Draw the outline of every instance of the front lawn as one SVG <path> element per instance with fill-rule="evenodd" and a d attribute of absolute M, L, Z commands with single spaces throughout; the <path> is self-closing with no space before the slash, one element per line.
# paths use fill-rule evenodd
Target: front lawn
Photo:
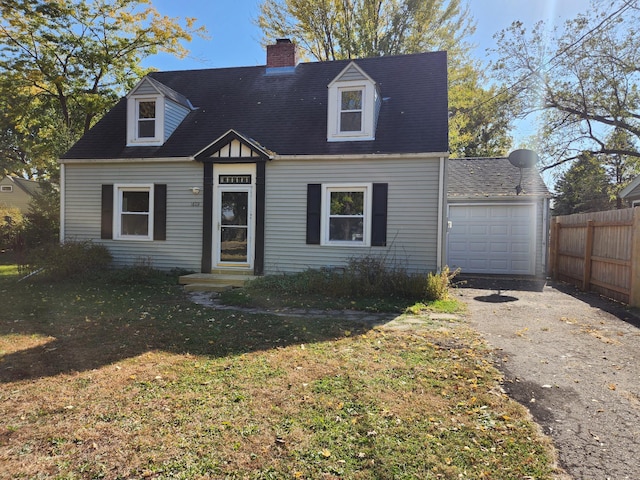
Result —
<path fill-rule="evenodd" d="M 372 479 L 485 478 L 498 479 L 553 479 L 554 471 L 548 440 L 540 436 L 522 407 L 500 392 L 498 372 L 488 363 L 484 343 L 461 322 L 430 319 L 422 312 L 420 324 L 410 329 L 392 329 L 340 318 L 285 316 L 218 311 L 191 303 L 172 277 L 151 276 L 145 284 L 135 284 L 123 276 L 50 283 L 17 282 L 16 270 L 4 266 L 0 271 L 0 455 L 1 478 L 89 478 Z"/>

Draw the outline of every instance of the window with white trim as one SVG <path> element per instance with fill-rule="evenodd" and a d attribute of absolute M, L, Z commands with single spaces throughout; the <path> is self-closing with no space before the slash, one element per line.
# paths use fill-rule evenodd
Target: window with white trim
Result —
<path fill-rule="evenodd" d="M 0 186 L 0 192 L 5 193 L 9 193 L 13 191 L 13 186 L 11 185 L 4 185 Z"/>
<path fill-rule="evenodd" d="M 363 95 L 364 89 L 359 88 L 357 89 L 340 89 L 340 107 L 339 130 L 341 133 L 348 132 L 362 132 L 363 106 Z"/>
<path fill-rule="evenodd" d="M 146 95 L 141 97 L 133 96 L 128 98 L 127 135 L 127 146 L 134 146 L 139 145 L 158 146 L 164 142 L 164 122 L 165 103 L 164 99 L 161 95 L 153 96 Z"/>
<path fill-rule="evenodd" d="M 138 100 L 136 103 L 137 125 L 137 138 L 154 138 L 156 135 L 156 100 Z"/>
<path fill-rule="evenodd" d="M 114 199 L 115 204 L 113 209 L 116 213 L 114 216 L 114 239 L 141 240 L 153 240 L 153 185 L 116 185 Z"/>
<path fill-rule="evenodd" d="M 323 245 L 370 246 L 371 204 L 371 184 L 358 184 L 356 185 L 323 185 L 322 197 L 324 215 L 321 220 L 321 236 Z"/>
<path fill-rule="evenodd" d="M 376 86 L 368 81 L 341 81 L 330 85 L 328 95 L 327 139 L 332 142 L 343 141 L 355 141 L 374 140 L 379 98 Z"/>

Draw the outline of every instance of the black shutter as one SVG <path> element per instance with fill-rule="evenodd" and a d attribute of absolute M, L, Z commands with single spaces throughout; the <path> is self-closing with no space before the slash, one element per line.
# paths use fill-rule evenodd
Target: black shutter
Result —
<path fill-rule="evenodd" d="M 386 246 L 387 218 L 387 207 L 388 185 L 387 183 L 378 183 L 373 184 L 372 201 L 372 229 L 371 246 Z"/>
<path fill-rule="evenodd" d="M 102 185 L 101 210 L 101 239 L 113 239 L 113 185 Z"/>
<path fill-rule="evenodd" d="M 307 218 L 306 241 L 307 244 L 320 244 L 321 202 L 321 184 L 307 184 Z"/>
<path fill-rule="evenodd" d="M 153 240 L 166 240 L 166 202 L 167 184 L 154 184 L 154 223 Z"/>

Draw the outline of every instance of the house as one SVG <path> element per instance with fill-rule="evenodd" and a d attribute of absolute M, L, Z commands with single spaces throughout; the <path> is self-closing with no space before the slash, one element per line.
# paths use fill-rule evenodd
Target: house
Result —
<path fill-rule="evenodd" d="M 619 197 L 632 207 L 639 206 L 640 204 L 640 175 L 631 181 L 625 188 L 620 191 Z"/>
<path fill-rule="evenodd" d="M 0 179 L 0 207 L 16 208 L 23 214 L 28 213 L 30 202 L 33 197 L 40 189 L 40 185 L 38 182 L 14 176 L 8 175 Z"/>
<path fill-rule="evenodd" d="M 377 256 L 411 271 L 436 271 L 445 262 L 446 204 L 445 181 L 448 144 L 447 61 L 445 52 L 326 62 L 298 63 L 296 45 L 285 39 L 267 47 L 267 63 L 261 66 L 150 73 L 61 158 L 61 240 L 88 240 L 107 245 L 117 265 L 131 265 L 142 259 L 161 269 L 180 268 L 203 273 L 233 271 L 258 275 L 300 271 L 310 268 L 345 265 L 352 257 Z"/>
<path fill-rule="evenodd" d="M 540 275 L 545 273 L 547 256 L 549 225 L 549 203 L 551 196 L 536 168 L 520 168 L 505 158 L 448 159 L 448 203 L 447 264 L 452 268 L 460 268 L 463 273 L 483 274 Z"/>

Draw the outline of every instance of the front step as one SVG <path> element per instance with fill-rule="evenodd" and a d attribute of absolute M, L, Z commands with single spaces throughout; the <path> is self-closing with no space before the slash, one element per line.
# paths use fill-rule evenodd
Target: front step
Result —
<path fill-rule="evenodd" d="M 185 291 L 193 291 L 222 292 L 234 288 L 242 287 L 247 281 L 253 279 L 253 275 L 245 271 L 228 271 L 214 270 L 211 274 L 203 273 L 198 273 L 187 275 L 179 276 L 179 284 L 184 285 Z"/>

